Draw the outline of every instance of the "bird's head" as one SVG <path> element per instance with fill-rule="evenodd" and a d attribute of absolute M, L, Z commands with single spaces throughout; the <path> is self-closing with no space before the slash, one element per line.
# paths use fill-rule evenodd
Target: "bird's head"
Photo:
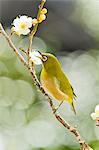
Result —
<path fill-rule="evenodd" d="M 42 53 L 38 51 L 40 55 L 40 57 L 39 57 L 41 60 L 44 67 L 47 71 L 51 70 L 58 69 L 60 66 L 60 64 L 58 60 L 53 54 L 47 53 Z M 53 68 L 54 68 L 55 69 L 53 69 Z"/>

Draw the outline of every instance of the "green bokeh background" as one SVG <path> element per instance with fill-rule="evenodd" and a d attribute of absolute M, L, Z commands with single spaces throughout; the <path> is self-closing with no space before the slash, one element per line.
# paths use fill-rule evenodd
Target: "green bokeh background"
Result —
<path fill-rule="evenodd" d="M 38 92 L 33 84 L 32 79 L 26 68 L 23 65 L 18 59 L 3 37 L 1 35 L 0 40 L 0 134 L 3 140 L 5 149 L 3 150 L 61 150 L 78 150 L 79 146 L 77 142 L 73 136 L 65 129 L 60 125 L 54 117 L 46 100 L 40 92 Z M 95 126 L 95 122 L 91 119 L 90 115 L 94 110 L 96 104 L 98 104 L 99 100 L 99 51 L 94 49 L 85 52 L 79 51 L 81 50 L 70 53 L 67 53 L 66 56 L 58 55 L 60 61 L 63 69 L 69 78 L 74 88 L 77 95 L 77 100 L 75 101 L 75 105 L 77 112 L 76 117 L 71 110 L 69 105 L 66 103 L 63 104 L 59 110 L 60 114 L 70 123 L 77 126 L 78 129 L 83 137 L 89 144 L 94 150 L 99 150 L 99 128 Z M 46 51 L 49 49 L 42 39 L 35 37 L 33 44 L 33 48 L 36 50 Z M 13 41 L 18 49 L 21 46 L 27 48 L 27 44 L 28 40 L 27 38 L 14 36 Z M 37 76 L 39 77 L 41 66 L 36 67 Z M 55 105 L 59 104 L 55 101 Z"/>
<path fill-rule="evenodd" d="M 33 84 L 31 76 L 28 71 L 16 56 L 13 51 L 9 46 L 4 38 L 0 35 L 0 150 L 79 150 L 79 145 L 75 139 L 75 137 L 64 128 L 57 121 L 52 113 L 47 101 L 41 93 L 37 90 Z M 61 64 L 64 71 L 70 80 L 73 87 L 77 96 L 77 100 L 74 102 L 76 107 L 77 115 L 75 116 L 71 110 L 69 104 L 65 103 L 60 107 L 59 112 L 68 122 L 74 126 L 76 125 L 82 136 L 89 144 L 94 150 L 99 150 L 99 128 L 95 126 L 96 122 L 91 119 L 90 115 L 94 110 L 96 105 L 99 104 L 99 49 L 95 47 L 94 48 L 86 49 L 85 51 L 81 50 L 76 50 L 73 52 L 69 52 L 65 51 L 65 48 L 68 49 L 68 45 L 64 47 L 64 51 L 61 50 L 61 36 L 59 37 L 58 33 L 53 31 L 53 36 L 51 33 L 47 38 L 54 44 L 47 44 L 40 38 L 35 36 L 33 43 L 33 49 L 38 50 L 42 52 L 48 52 L 55 53 L 59 60 Z M 75 9 L 72 14 L 68 16 L 68 20 L 83 27 L 90 36 L 99 44 L 99 8 L 99 4 L 98 0 L 76 0 L 75 5 Z M 28 46 L 28 39 L 25 37 L 20 37 L 14 36 L 13 41 L 17 48 L 24 47 L 26 50 Z M 40 74 L 41 66 L 36 66 L 36 71 L 38 79 Z M 46 37 L 46 30 L 41 32 L 41 37 Z M 56 22 L 50 22 L 55 24 L 55 28 L 58 30 Z M 55 105 L 58 105 L 58 102 L 54 101 Z M 65 9 L 63 16 L 63 20 L 65 16 Z M 48 33 L 52 31 L 51 27 Z M 9 33 L 8 29 L 5 30 Z M 51 25 L 49 22 L 49 27 Z"/>

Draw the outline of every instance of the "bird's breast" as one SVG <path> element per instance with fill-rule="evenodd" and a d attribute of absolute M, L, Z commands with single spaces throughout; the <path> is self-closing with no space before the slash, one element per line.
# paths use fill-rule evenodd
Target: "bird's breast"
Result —
<path fill-rule="evenodd" d="M 45 72 L 41 72 L 40 80 L 43 87 L 46 92 L 53 97 L 58 100 L 61 101 L 68 99 L 68 95 L 64 94 L 59 88 L 59 86 L 56 82 L 55 79 L 56 78 L 50 75 Z"/>

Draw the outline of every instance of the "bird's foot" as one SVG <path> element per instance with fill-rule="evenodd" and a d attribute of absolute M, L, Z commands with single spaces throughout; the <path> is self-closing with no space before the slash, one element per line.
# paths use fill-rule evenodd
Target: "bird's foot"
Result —
<path fill-rule="evenodd" d="M 63 102 L 63 101 L 62 100 L 57 108 L 56 106 L 53 110 L 54 115 L 62 104 Z"/>

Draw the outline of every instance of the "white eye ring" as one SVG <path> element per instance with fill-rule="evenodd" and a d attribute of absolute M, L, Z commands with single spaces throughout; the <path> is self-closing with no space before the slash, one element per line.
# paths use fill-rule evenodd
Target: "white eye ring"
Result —
<path fill-rule="evenodd" d="M 45 62 L 46 62 L 48 58 L 46 57 L 48 56 L 43 55 L 42 57 L 44 58 L 42 59 L 44 63 Z"/>

